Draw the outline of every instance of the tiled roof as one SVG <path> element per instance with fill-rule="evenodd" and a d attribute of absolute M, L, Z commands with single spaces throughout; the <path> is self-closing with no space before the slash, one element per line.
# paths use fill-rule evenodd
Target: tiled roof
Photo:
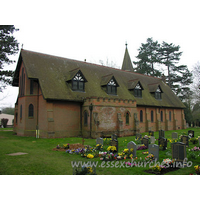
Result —
<path fill-rule="evenodd" d="M 18 86 L 19 80 L 19 71 L 22 61 L 25 67 L 28 78 L 33 79 L 37 79 L 40 85 L 43 95 L 45 99 L 63 100 L 72 101 L 83 101 L 84 98 L 91 97 L 97 97 L 121 99 L 127 99 L 136 100 L 138 105 L 147 106 L 154 106 L 171 107 L 184 108 L 183 103 L 179 99 L 171 90 L 161 79 L 136 73 L 103 66 L 69 59 L 34 52 L 25 50 L 21 50 L 20 56 L 18 62 L 13 81 L 13 86 Z M 68 82 L 75 74 L 80 70 L 87 81 L 85 84 L 85 92 L 73 91 L 70 86 Z M 108 95 L 105 90 L 102 89 L 102 85 L 108 82 L 113 76 L 119 86 L 117 89 L 117 95 Z M 143 89 L 142 94 L 142 98 L 135 98 L 132 91 L 130 89 L 131 85 L 131 81 L 133 81 L 132 85 L 133 84 L 137 84 L 137 79 L 140 83 Z M 162 91 L 162 100 L 156 100 L 154 96 L 151 93 L 151 85 L 159 85 Z"/>

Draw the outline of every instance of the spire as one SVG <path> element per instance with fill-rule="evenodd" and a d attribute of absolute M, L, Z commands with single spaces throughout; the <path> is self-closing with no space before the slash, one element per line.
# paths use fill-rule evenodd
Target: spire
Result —
<path fill-rule="evenodd" d="M 127 43 L 124 45 L 126 45 L 125 54 L 124 53 L 124 58 L 122 66 L 122 68 L 120 69 L 133 72 L 134 70 L 133 71 L 133 66 L 129 55 L 127 47 Z"/>

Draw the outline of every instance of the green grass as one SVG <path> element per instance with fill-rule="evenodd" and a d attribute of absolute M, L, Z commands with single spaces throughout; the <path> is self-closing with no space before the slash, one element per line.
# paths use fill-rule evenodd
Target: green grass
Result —
<path fill-rule="evenodd" d="M 73 172 L 71 164 L 71 161 L 83 161 L 87 162 L 88 160 L 87 158 L 83 158 L 79 155 L 69 154 L 65 152 L 60 152 L 51 150 L 55 148 L 59 143 L 60 145 L 68 143 L 72 144 L 75 143 L 82 143 L 82 138 L 70 138 L 48 139 L 37 139 L 33 137 L 20 137 L 13 134 L 12 130 L 6 129 L 0 129 L 0 174 L 3 175 L 71 175 Z M 102 162 L 99 158 L 94 158 L 88 161 L 99 161 L 96 170 L 97 175 L 146 175 L 150 174 L 143 171 L 150 169 L 149 166 L 145 167 L 134 167 L 130 168 L 122 167 L 120 169 L 120 163 L 117 168 L 112 167 L 98 167 Z M 166 174 L 180 175 L 178 174 L 185 175 L 192 173 L 193 174 L 195 173 L 194 166 L 200 163 L 200 157 L 194 158 L 190 157 L 188 150 L 199 144 L 193 145 L 190 141 L 189 147 L 187 150 L 187 154 L 188 160 L 194 164 L 189 168 L 183 168 L 176 171 L 170 172 Z M 133 141 L 135 142 L 135 136 L 131 136 L 129 137 L 118 138 L 119 148 L 119 152 L 127 147 L 128 142 Z M 159 150 L 159 162 L 166 158 L 171 158 L 171 150 L 170 143 L 169 143 L 166 151 Z M 85 145 L 96 146 L 96 139 L 85 139 Z M 138 150 L 137 155 L 138 159 L 144 159 L 146 155 L 143 155 L 142 152 L 148 150 Z M 24 152 L 29 154 L 17 156 L 10 156 L 6 154 L 15 153 L 16 152 Z M 195 137 L 200 136 L 200 128 L 192 128 L 195 132 Z M 165 131 L 165 138 L 171 139 L 171 133 L 174 131 Z M 176 130 L 179 136 L 185 132 L 186 134 L 189 129 L 184 130 Z M 158 139 L 158 132 L 155 132 L 155 138 Z M 105 152 L 108 146 L 104 144 L 104 150 Z M 199 152 L 195 152 L 197 156 L 200 154 Z M 105 163 L 105 166 L 112 163 Z M 144 137 L 145 133 L 142 134 Z M 131 161 L 130 159 L 126 161 Z"/>

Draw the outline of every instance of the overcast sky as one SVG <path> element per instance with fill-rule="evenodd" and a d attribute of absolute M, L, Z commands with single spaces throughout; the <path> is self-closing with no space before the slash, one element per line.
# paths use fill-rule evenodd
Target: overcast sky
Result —
<path fill-rule="evenodd" d="M 200 41 L 199 14 L 199 2 L 194 0 L 187 1 L 181 0 L 170 0 L 166 1 L 156 0 L 130 0 L 116 1 L 108 0 L 94 1 L 86 0 L 44 1 L 40 0 L 28 1 L 11 1 L 7 0 L 1 4 L 0 24 L 11 24 L 20 29 L 15 35 L 20 45 L 20 49 L 22 44 L 24 49 L 54 55 L 84 61 L 85 58 L 87 62 L 98 63 L 101 59 L 106 65 L 106 61 L 113 62 L 119 69 L 121 67 L 125 50 L 125 43 L 127 42 L 130 56 L 133 62 L 137 60 L 135 58 L 138 53 L 137 49 L 141 46 L 141 43 L 145 43 L 147 38 L 151 37 L 161 43 L 163 41 L 180 46 L 183 53 L 179 63 L 187 65 L 191 71 L 193 67 L 200 59 L 199 54 Z M 7 87 L 0 95 L 0 108 L 8 106 L 14 107 L 18 92 L 18 88 Z M 17 64 L 10 66 L 14 71 Z M 19 54 L 14 57 L 17 63 Z"/>

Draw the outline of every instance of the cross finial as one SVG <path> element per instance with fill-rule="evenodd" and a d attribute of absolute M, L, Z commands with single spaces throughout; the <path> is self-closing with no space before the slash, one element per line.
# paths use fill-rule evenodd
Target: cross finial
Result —
<path fill-rule="evenodd" d="M 125 44 L 127 48 L 128 43 L 127 45 L 127 40 Z"/>

